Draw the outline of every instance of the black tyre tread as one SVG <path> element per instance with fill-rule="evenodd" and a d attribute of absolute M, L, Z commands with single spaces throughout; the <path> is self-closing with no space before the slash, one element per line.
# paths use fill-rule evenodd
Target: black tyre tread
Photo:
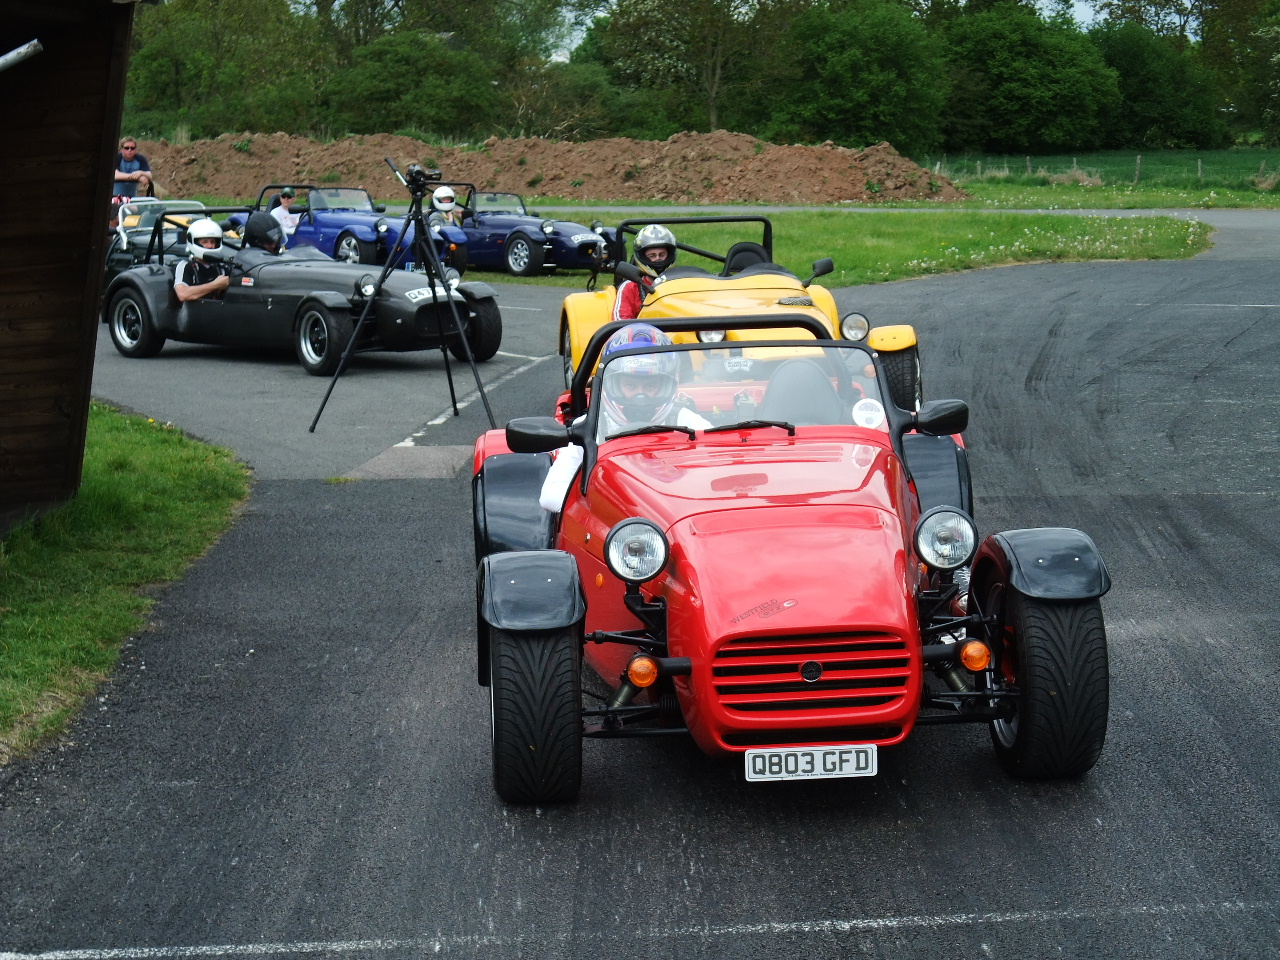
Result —
<path fill-rule="evenodd" d="M 887 385 L 890 398 L 895 405 L 905 410 L 916 410 L 918 401 L 923 398 L 919 375 L 918 346 L 914 345 L 903 350 L 880 353 L 880 359 L 886 375 Z"/>
<path fill-rule="evenodd" d="M 572 385 L 573 371 L 573 359 L 572 345 L 567 318 L 562 327 L 560 338 L 560 349 L 562 356 L 565 389 L 569 389 Z"/>
<path fill-rule="evenodd" d="M 150 311 L 144 298 L 136 289 L 125 287 L 113 295 L 108 307 L 107 317 L 109 333 L 118 352 L 127 357 L 134 358 L 149 358 L 159 354 L 166 342 L 166 338 L 156 332 Z M 132 347 L 117 336 L 115 314 L 118 304 L 126 298 L 132 300 L 140 311 L 141 333 L 136 343 Z"/>
<path fill-rule="evenodd" d="M 477 362 L 487 361 L 496 355 L 500 347 L 503 333 L 503 327 L 500 309 L 492 298 L 476 300 L 471 306 L 475 316 L 468 325 L 468 341 L 472 355 Z M 450 350 L 458 360 L 466 360 L 466 354 L 461 345 L 455 341 L 450 346 Z"/>
<path fill-rule="evenodd" d="M 515 276 L 535 276 L 541 274 L 542 264 L 537 260 L 542 254 L 542 247 L 523 234 L 517 234 L 510 237 L 507 242 L 507 249 L 510 249 L 510 244 L 517 239 L 521 239 L 529 246 L 530 256 L 524 269 L 518 270 L 511 265 L 510 260 L 505 258 L 508 272 Z"/>
<path fill-rule="evenodd" d="M 300 363 L 307 372 L 316 376 L 330 376 L 335 372 L 354 332 L 354 328 L 349 321 L 342 317 L 336 317 L 331 310 L 322 306 L 314 305 L 305 308 L 299 320 L 299 325 L 295 333 L 295 352 Z M 304 356 L 300 341 L 303 336 L 302 324 L 308 314 L 314 311 L 319 312 L 324 319 L 328 335 L 328 342 L 323 360 L 314 366 L 309 365 Z"/>
<path fill-rule="evenodd" d="M 348 231 L 341 234 L 335 244 L 335 257 L 344 237 L 351 237 L 356 243 L 358 251 L 358 263 L 363 265 L 368 264 L 375 264 L 377 260 L 377 247 L 373 242 L 362 240 Z"/>
<path fill-rule="evenodd" d="M 1100 604 L 1096 599 L 1083 601 L 1048 601 L 1031 599 L 1011 591 L 1009 616 L 1013 618 L 1020 646 L 1020 698 L 1017 741 L 1012 750 L 998 750 L 1003 765 L 1014 775 L 1029 779 L 1069 778 L 1081 775 L 1093 767 L 1102 751 L 1107 730 L 1109 697 L 1109 667 L 1105 631 Z"/>
<path fill-rule="evenodd" d="M 576 799 L 581 785 L 582 741 L 580 660 L 581 648 L 573 628 L 546 634 L 516 634 L 492 628 L 490 661 L 493 716 L 493 773 L 495 790 L 505 802 L 520 804 L 564 802 Z"/>

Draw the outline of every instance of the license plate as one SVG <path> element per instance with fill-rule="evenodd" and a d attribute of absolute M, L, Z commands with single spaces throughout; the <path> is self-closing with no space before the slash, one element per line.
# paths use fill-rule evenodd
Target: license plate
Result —
<path fill-rule="evenodd" d="M 814 747 L 776 748 L 748 750 L 745 754 L 745 772 L 747 781 L 772 781 L 876 776 L 877 770 L 877 747 L 873 743 Z"/>

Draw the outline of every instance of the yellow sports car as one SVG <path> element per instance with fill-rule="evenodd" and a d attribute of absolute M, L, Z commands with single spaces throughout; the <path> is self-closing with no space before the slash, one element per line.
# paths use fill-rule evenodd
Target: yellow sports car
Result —
<path fill-rule="evenodd" d="M 602 289 L 568 295 L 563 304 L 558 340 L 567 386 L 593 333 L 608 321 L 632 318 L 627 311 L 619 311 L 620 290 L 627 281 L 640 284 L 644 296 L 635 320 L 726 315 L 762 317 L 772 314 L 809 314 L 821 321 L 833 338 L 865 342 L 879 354 L 891 399 L 903 409 L 916 410 L 923 401 L 916 333 L 910 324 L 871 328 L 865 316 L 854 311 L 841 317 L 830 291 L 813 281 L 835 269 L 830 257 L 814 262 L 808 281 L 773 261 L 771 222 L 764 216 L 693 217 L 625 220 L 616 229 L 598 228 L 608 243 L 610 259 L 614 262 L 615 283 Z M 627 241 L 652 223 L 674 228 L 687 236 L 689 224 L 758 223 L 762 228 L 761 241 L 738 241 L 722 255 L 681 241 L 675 247 L 719 270 L 681 264 L 667 267 L 658 275 L 627 261 Z M 794 328 L 702 331 L 695 338 L 704 342 L 789 339 L 797 335 Z M 676 342 L 694 342 L 695 334 L 676 334 Z M 632 307 L 639 292 L 629 291 Z"/>

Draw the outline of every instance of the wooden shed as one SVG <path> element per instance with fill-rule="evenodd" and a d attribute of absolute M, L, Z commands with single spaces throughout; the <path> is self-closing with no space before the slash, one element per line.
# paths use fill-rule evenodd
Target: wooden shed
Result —
<path fill-rule="evenodd" d="M 0 220 L 0 534 L 25 514 L 65 502 L 77 492 L 81 476 L 113 177 L 134 5 L 133 0 L 0 0 L 0 96 L 8 132 L 0 158 L 5 211 Z"/>

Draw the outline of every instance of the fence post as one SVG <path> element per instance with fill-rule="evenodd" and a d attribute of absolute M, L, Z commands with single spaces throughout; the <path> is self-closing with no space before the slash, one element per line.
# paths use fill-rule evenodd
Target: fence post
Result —
<path fill-rule="evenodd" d="M 976 177 L 981 180 L 982 174 L 982 163 L 979 159 L 976 164 Z"/>
<path fill-rule="evenodd" d="M 1029 155 L 1026 158 L 1026 173 L 1028 177 L 1031 176 L 1032 172 L 1031 161 Z"/>
<path fill-rule="evenodd" d="M 1198 157 L 1197 162 L 1197 180 L 1201 181 L 1203 177 L 1202 170 L 1202 159 Z"/>
<path fill-rule="evenodd" d="M 1134 183 L 1135 184 L 1139 183 L 1141 174 L 1141 168 L 1142 156 L 1138 155 L 1136 159 Z"/>

